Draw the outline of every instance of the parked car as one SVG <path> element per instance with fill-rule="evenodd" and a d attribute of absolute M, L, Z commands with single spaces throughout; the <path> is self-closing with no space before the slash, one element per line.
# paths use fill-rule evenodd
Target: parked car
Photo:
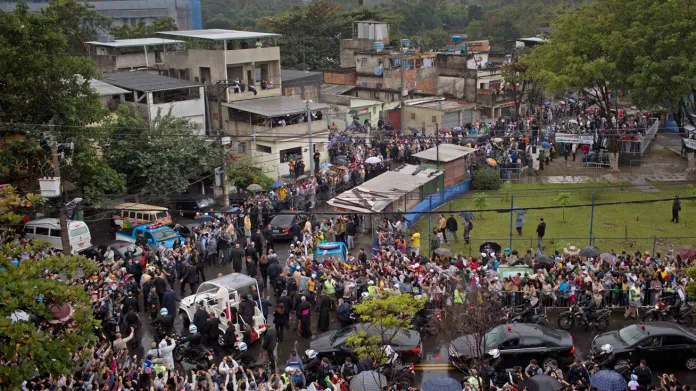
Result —
<path fill-rule="evenodd" d="M 691 371 L 696 370 L 696 332 L 689 328 L 672 322 L 650 322 L 650 323 L 630 325 L 619 330 L 609 332 L 596 336 L 592 342 L 591 353 L 599 353 L 601 345 L 608 344 L 613 345 L 616 365 L 631 363 L 635 365 L 641 360 L 645 359 L 651 368 L 670 368 L 684 367 Z"/>
<path fill-rule="evenodd" d="M 142 225 L 116 232 L 115 237 L 116 240 L 134 243 L 138 240 L 138 234 L 141 234 L 145 242 L 145 243 L 157 246 L 164 244 L 168 248 L 173 248 L 175 242 L 183 243 L 185 239 L 177 234 L 173 229 L 168 226 L 160 224 L 153 224 L 149 225 Z"/>
<path fill-rule="evenodd" d="M 490 358 L 487 353 L 493 349 L 498 349 L 505 369 L 517 366 L 526 367 L 532 359 L 536 359 L 543 367 L 548 367 L 554 359 L 563 367 L 571 364 L 574 360 L 575 350 L 571 336 L 567 331 L 551 329 L 540 325 L 524 323 L 498 325 L 491 329 L 477 345 L 475 335 L 466 335 L 458 338 L 451 342 L 448 350 L 450 362 L 461 371 L 468 372 L 472 360 L 477 358 L 477 346 L 481 345 L 485 358 Z"/>
<path fill-rule="evenodd" d="M 303 228 L 307 215 L 290 211 L 284 211 L 279 214 L 273 217 L 270 223 L 273 229 L 274 239 L 278 240 L 287 239 L 292 239 L 292 236 L 290 232 L 290 228 L 292 224 L 293 220 L 297 220 L 300 225 L 300 228 Z"/>
<path fill-rule="evenodd" d="M 194 218 L 197 213 L 203 214 L 207 213 L 211 215 L 225 207 L 216 203 L 214 199 L 210 197 L 196 197 L 192 198 L 183 198 L 176 201 L 174 211 L 181 217 Z"/>
<path fill-rule="evenodd" d="M 420 362 L 422 355 L 422 345 L 420 333 L 414 330 L 398 330 L 382 332 L 381 329 L 369 323 L 359 323 L 336 330 L 319 334 L 309 343 L 309 349 L 316 351 L 321 358 L 326 357 L 333 361 L 335 365 L 343 363 L 346 357 L 353 357 L 353 347 L 347 344 L 347 339 L 351 336 L 361 331 L 365 331 L 370 336 L 395 336 L 382 342 L 391 345 L 392 349 L 398 353 L 404 362 Z"/>

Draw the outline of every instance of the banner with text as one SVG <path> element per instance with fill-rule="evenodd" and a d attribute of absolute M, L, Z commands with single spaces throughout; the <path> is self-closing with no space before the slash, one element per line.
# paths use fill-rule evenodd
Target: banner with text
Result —
<path fill-rule="evenodd" d="M 692 149 L 696 150 L 696 139 L 688 139 L 684 138 L 683 141 L 686 147 Z"/>
<path fill-rule="evenodd" d="M 555 143 L 565 143 L 590 144 L 590 145 L 594 143 L 594 135 L 580 135 L 560 133 L 555 133 Z"/>

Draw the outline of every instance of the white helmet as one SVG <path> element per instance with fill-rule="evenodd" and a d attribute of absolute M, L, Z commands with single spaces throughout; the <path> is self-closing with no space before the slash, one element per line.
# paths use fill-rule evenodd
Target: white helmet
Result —
<path fill-rule="evenodd" d="M 375 284 L 373 280 L 369 280 L 368 283 L 368 285 L 374 285 Z"/>
<path fill-rule="evenodd" d="M 162 308 L 160 311 L 160 315 L 164 316 L 168 315 L 168 311 L 167 308 Z"/>
<path fill-rule="evenodd" d="M 500 351 L 497 349 L 493 349 L 488 352 L 488 354 L 494 359 L 499 357 L 500 355 Z"/>
<path fill-rule="evenodd" d="M 243 342 L 240 342 L 238 345 L 239 350 L 242 351 L 246 351 L 247 349 L 247 344 Z"/>
<path fill-rule="evenodd" d="M 306 352 L 305 353 L 308 358 L 312 359 L 316 357 L 318 353 L 316 351 L 309 349 L 311 350 L 306 350 Z"/>
<path fill-rule="evenodd" d="M 609 354 L 612 352 L 613 352 L 613 346 L 610 344 L 605 344 L 601 346 L 601 349 L 604 353 Z"/>
<path fill-rule="evenodd" d="M 368 299 L 370 296 L 369 292 L 362 292 L 361 297 L 364 299 Z"/>
<path fill-rule="evenodd" d="M 192 334 L 198 333 L 196 332 L 198 331 L 196 326 L 192 324 L 192 325 L 189 326 L 189 332 Z"/>

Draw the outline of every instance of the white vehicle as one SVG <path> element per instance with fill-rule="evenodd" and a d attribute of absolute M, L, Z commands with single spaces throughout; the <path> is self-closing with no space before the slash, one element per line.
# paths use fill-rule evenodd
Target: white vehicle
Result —
<path fill-rule="evenodd" d="M 252 286 L 256 286 L 258 292 L 260 292 L 257 280 L 244 274 L 232 273 L 200 284 L 195 294 L 182 299 L 179 311 L 186 328 L 192 322 L 196 309 L 196 303 L 201 303 L 203 309 L 208 313 L 212 312 L 221 319 L 219 328 L 221 332 L 219 343 L 223 345 L 223 336 L 228 327 L 227 322 L 233 307 L 238 310 L 243 296 L 247 294 Z M 266 321 L 261 310 L 261 305 L 259 300 L 255 307 L 253 319 L 252 340 L 259 339 L 266 330 Z M 239 320 L 235 325 L 235 339 L 240 343 L 243 339 L 240 325 L 245 323 L 239 315 Z"/>
<path fill-rule="evenodd" d="M 26 238 L 48 242 L 54 248 L 66 252 L 62 245 L 60 222 L 58 218 L 46 218 L 30 221 L 25 224 L 24 231 Z M 68 221 L 68 226 L 70 247 L 69 252 L 76 253 L 92 246 L 91 235 L 87 224 L 82 221 Z"/>

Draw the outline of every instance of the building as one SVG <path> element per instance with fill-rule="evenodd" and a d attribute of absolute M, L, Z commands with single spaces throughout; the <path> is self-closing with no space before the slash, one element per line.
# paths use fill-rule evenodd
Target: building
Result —
<path fill-rule="evenodd" d="M 405 102 L 405 111 L 406 119 L 402 121 L 402 129 L 425 130 L 426 135 L 434 135 L 436 128 L 443 130 L 461 127 L 476 120 L 476 104 L 469 102 L 446 100 L 442 98 L 426 98 L 410 100 Z"/>
<path fill-rule="evenodd" d="M 475 152 L 479 149 L 445 143 L 443 143 L 438 146 L 425 150 L 413 155 L 413 157 L 420 158 L 422 167 L 444 170 L 444 189 L 451 187 L 467 179 L 468 176 L 467 171 L 475 157 Z"/>
<path fill-rule="evenodd" d="M 86 1 L 99 15 L 112 19 L 112 25 L 117 25 L 129 24 L 134 25 L 141 21 L 148 23 L 163 17 L 171 17 L 176 21 L 178 29 L 185 30 L 194 30 L 202 28 L 202 17 L 200 0 L 121 0 L 117 1 L 104 0 L 100 1 Z M 33 0 L 26 3 L 31 13 L 39 13 L 44 8 L 48 6 L 49 0 Z M 0 12 L 13 12 L 17 1 L 1 1 L 0 6 Z"/>
<path fill-rule="evenodd" d="M 106 74 L 102 82 L 119 88 L 128 92 L 122 94 L 124 101 L 119 100 L 119 104 L 125 104 L 135 108 L 140 115 L 149 120 L 153 120 L 159 115 L 165 115 L 170 112 L 173 116 L 189 120 L 189 126 L 194 134 L 205 135 L 206 123 L 205 96 L 204 87 L 199 83 L 153 74 L 142 71 L 120 72 Z"/>
<path fill-rule="evenodd" d="M 519 38 L 515 40 L 515 48 L 523 48 L 532 47 L 548 42 L 548 39 L 544 38 L 540 35 L 535 35 L 537 36 L 524 38 Z"/>
<path fill-rule="evenodd" d="M 94 41 L 86 42 L 89 55 L 95 61 L 97 70 L 102 73 L 108 73 L 138 69 L 156 69 L 164 63 L 163 56 L 167 55 L 166 50 L 172 50 L 179 44 L 183 44 L 183 41 L 160 38 L 148 38 L 132 39 L 114 40 L 109 37 L 105 37 L 98 41 Z"/>
<path fill-rule="evenodd" d="M 389 24 L 384 22 L 374 21 L 357 21 L 353 23 L 352 37 L 348 39 L 342 39 L 340 42 L 340 68 L 350 68 L 354 69 L 356 65 L 355 60 L 355 55 L 357 51 L 370 50 L 374 48 L 374 43 L 379 42 L 387 46 L 390 40 L 389 31 Z M 335 85 L 340 83 L 331 83 Z"/>
<path fill-rule="evenodd" d="M 115 110 L 121 103 L 126 101 L 125 95 L 132 92 L 121 88 L 120 88 L 97 79 L 90 79 L 90 87 L 96 91 L 103 106 L 111 110 Z"/>
<path fill-rule="evenodd" d="M 401 74 L 403 60 L 404 76 L 404 89 L 436 95 L 438 86 L 438 72 L 436 66 L 436 53 L 430 53 L 422 52 L 416 49 L 395 49 L 389 48 L 379 49 L 355 51 L 356 75 L 356 86 L 379 89 L 400 90 L 402 85 Z"/>
<path fill-rule="evenodd" d="M 313 72 L 293 70 L 281 70 L 282 95 L 285 96 L 295 97 L 299 99 L 308 99 L 316 102 L 321 100 L 321 87 L 323 80 L 323 74 L 320 72 Z"/>

